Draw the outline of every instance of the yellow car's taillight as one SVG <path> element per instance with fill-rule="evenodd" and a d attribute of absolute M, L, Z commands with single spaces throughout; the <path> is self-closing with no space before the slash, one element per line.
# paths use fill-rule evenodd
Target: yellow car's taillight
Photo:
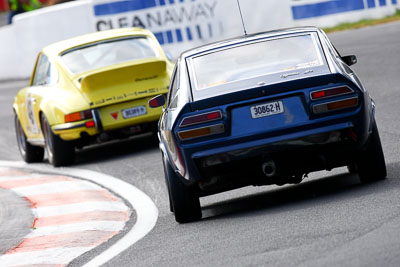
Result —
<path fill-rule="evenodd" d="M 89 128 L 95 127 L 95 122 L 93 121 L 89 121 L 85 123 L 85 125 L 88 129 Z"/>
<path fill-rule="evenodd" d="M 65 123 L 72 122 L 89 119 L 93 117 L 92 116 L 91 110 L 86 110 L 84 111 L 67 114 L 65 116 Z"/>

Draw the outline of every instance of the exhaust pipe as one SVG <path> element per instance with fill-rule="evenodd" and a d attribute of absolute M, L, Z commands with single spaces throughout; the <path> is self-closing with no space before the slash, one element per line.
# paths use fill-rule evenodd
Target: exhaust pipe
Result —
<path fill-rule="evenodd" d="M 274 161 L 272 160 L 271 160 L 264 162 L 262 165 L 262 169 L 263 173 L 265 176 L 270 178 L 276 175 L 276 165 Z"/>

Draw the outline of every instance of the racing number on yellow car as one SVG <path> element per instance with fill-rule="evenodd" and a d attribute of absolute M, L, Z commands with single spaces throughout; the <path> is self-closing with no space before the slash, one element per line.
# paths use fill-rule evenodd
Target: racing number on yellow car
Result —
<path fill-rule="evenodd" d="M 39 133 L 39 128 L 38 130 L 36 119 L 34 113 L 34 109 L 35 99 L 32 94 L 31 92 L 27 92 L 26 99 L 26 103 L 28 118 L 30 128 L 32 133 L 36 134 Z"/>

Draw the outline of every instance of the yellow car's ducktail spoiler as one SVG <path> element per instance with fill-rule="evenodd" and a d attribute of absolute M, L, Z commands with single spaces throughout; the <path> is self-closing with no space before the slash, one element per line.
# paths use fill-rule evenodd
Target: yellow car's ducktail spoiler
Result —
<path fill-rule="evenodd" d="M 90 93 L 101 90 L 114 88 L 117 86 L 126 86 L 126 84 L 132 84 L 132 87 L 134 87 L 136 82 L 144 81 L 154 79 L 166 72 L 166 62 L 162 60 L 156 60 L 152 61 L 147 61 L 143 63 L 139 63 L 132 65 L 124 66 L 88 75 L 81 80 L 81 88 L 82 92 L 91 94 Z"/>

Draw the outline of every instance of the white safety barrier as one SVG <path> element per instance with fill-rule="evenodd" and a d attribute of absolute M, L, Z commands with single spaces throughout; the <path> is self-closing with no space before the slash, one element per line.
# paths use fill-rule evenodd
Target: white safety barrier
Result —
<path fill-rule="evenodd" d="M 203 44 L 243 34 L 243 30 L 238 7 L 237 0 L 80 0 L 49 7 L 15 16 L 12 25 L 0 28 L 0 80 L 18 78 L 25 78 L 30 76 L 38 53 L 45 45 L 64 39 L 86 33 L 122 27 L 144 27 L 154 32 L 164 49 L 175 57 L 185 50 Z M 310 25 L 321 27 L 329 27 L 345 22 L 354 22 L 362 19 L 379 18 L 394 14 L 400 6 L 400 0 L 281 0 L 277 1 L 255 0 L 240 0 L 243 17 L 247 32 L 251 33 L 286 27 Z"/>
<path fill-rule="evenodd" d="M 92 4 L 91 0 L 81 0 L 58 5 L 33 11 L 15 16 L 12 24 L 0 28 L 0 79 L 25 78 L 30 76 L 34 66 L 38 54 L 43 47 L 51 43 L 82 34 L 88 33 L 94 31 L 93 27 Z"/>

